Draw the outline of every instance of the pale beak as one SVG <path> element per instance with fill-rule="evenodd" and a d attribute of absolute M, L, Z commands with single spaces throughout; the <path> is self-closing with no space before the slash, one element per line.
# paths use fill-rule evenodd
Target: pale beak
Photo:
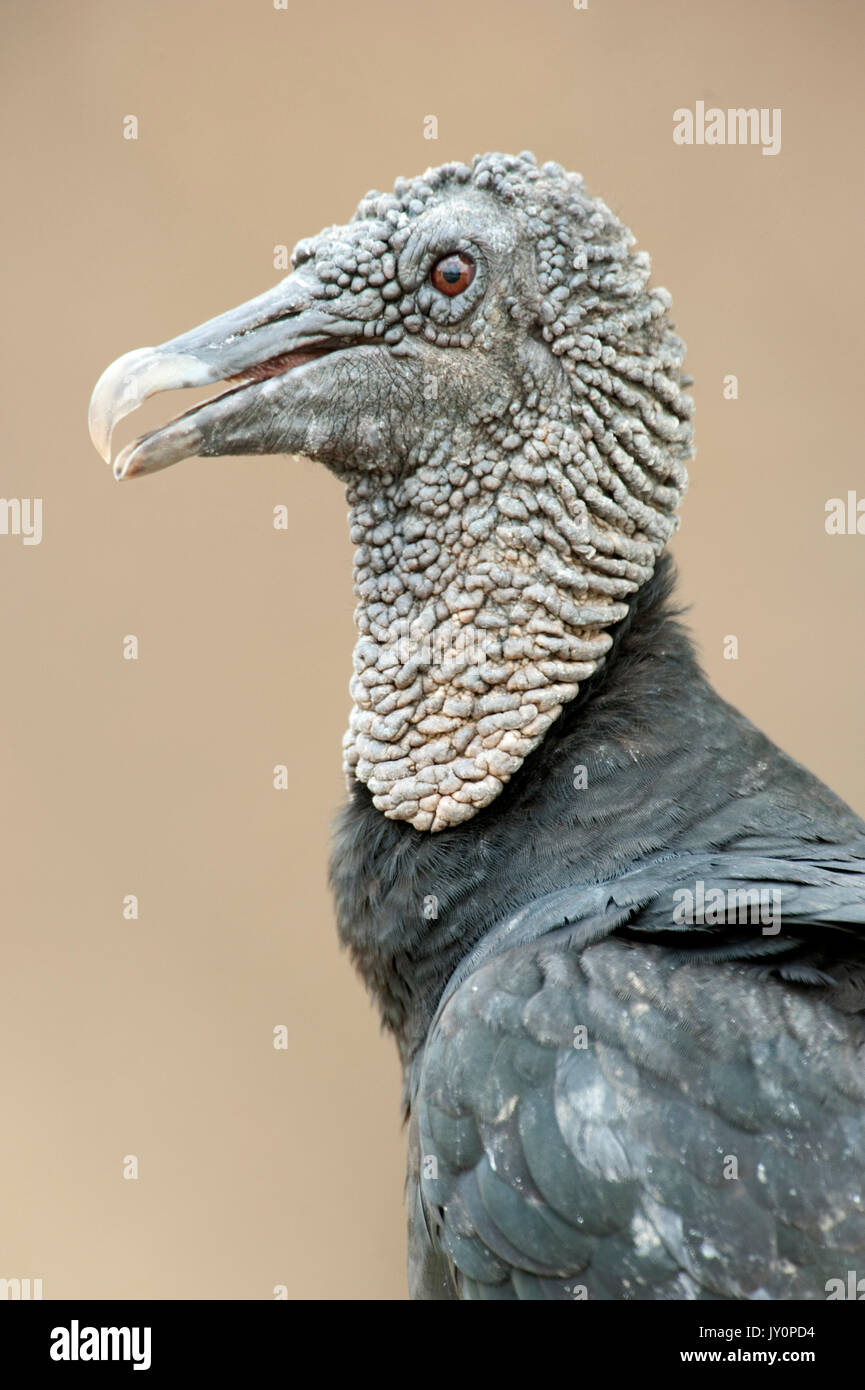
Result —
<path fill-rule="evenodd" d="M 261 451 L 256 448 L 256 429 L 264 423 L 274 380 L 319 357 L 357 341 L 358 324 L 353 335 L 316 300 L 317 280 L 304 269 L 293 273 L 269 291 L 157 347 L 140 348 L 115 360 L 99 378 L 90 402 L 89 427 L 92 441 L 105 460 L 111 462 L 111 439 L 116 424 L 149 397 L 161 391 L 202 386 L 223 381 L 230 383 L 229 389 L 127 445 L 114 460 L 114 475 L 119 479 L 155 472 L 187 457 Z"/>

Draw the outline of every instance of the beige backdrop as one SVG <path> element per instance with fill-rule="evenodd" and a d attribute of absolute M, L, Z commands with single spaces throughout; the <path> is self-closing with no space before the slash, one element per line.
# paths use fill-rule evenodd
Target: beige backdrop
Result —
<path fill-rule="evenodd" d="M 42 544 L 0 535 L 4 810 L 0 1277 L 42 1278 L 44 1297 L 269 1298 L 280 1283 L 292 1298 L 404 1298 L 403 1159 L 397 1060 L 336 941 L 325 877 L 329 819 L 341 798 L 340 739 L 347 713 L 353 603 L 343 493 L 325 471 L 297 459 L 191 461 L 145 482 L 117 486 L 86 438 L 86 401 L 99 372 L 121 351 L 164 340 L 274 283 L 273 247 L 347 218 L 366 189 L 476 151 L 529 149 L 576 169 L 632 226 L 674 299 L 696 384 L 698 455 L 676 550 L 705 663 L 722 692 L 863 812 L 863 537 L 826 535 L 825 501 L 865 485 L 862 467 L 862 6 L 855 1 L 730 0 L 726 3 L 500 0 L 289 2 L 283 13 L 269 0 L 5 0 L 5 173 L 3 496 L 44 499 Z M 672 112 L 696 103 L 782 109 L 782 150 L 674 145 Z M 120 438 L 167 417 L 161 397 Z M 272 790 L 272 766 L 289 765 L 290 791 Z M 288 532 L 271 527 L 276 503 L 290 508 Z M 123 920 L 125 894 L 140 897 L 139 920 Z M 739 400 L 723 399 L 723 376 L 738 376 Z M 275 1025 L 288 1026 L 289 1050 L 273 1050 Z M 121 658 L 127 634 L 141 643 L 137 662 Z M 739 637 L 739 660 L 723 660 L 725 636 Z M 125 116 L 139 117 L 139 140 L 123 139 Z M 138 1156 L 139 1180 L 123 1179 L 125 1156 Z M 438 117 L 438 140 L 424 139 L 424 117 Z"/>

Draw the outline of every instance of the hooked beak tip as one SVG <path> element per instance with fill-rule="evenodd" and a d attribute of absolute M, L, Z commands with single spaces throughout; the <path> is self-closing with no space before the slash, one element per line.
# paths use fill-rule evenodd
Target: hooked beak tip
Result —
<path fill-rule="evenodd" d="M 207 386 L 224 381 L 230 388 L 210 401 L 203 402 L 123 448 L 114 461 L 114 477 L 122 479 L 153 473 L 183 459 L 196 456 L 206 444 L 209 456 L 238 451 L 242 438 L 228 429 L 242 391 L 259 388 L 266 394 L 268 378 L 279 376 L 334 348 L 333 315 L 313 302 L 309 293 L 289 277 L 273 289 L 161 345 L 136 349 L 113 361 L 98 380 L 90 401 L 89 428 L 92 442 L 106 463 L 112 461 L 112 437 L 118 423 L 158 392 Z"/>
<path fill-rule="evenodd" d="M 121 420 L 139 407 L 144 400 L 160 391 L 181 387 L 205 385 L 219 378 L 212 368 L 190 354 L 165 352 L 158 348 L 146 347 L 131 351 L 113 362 L 101 375 L 92 394 L 88 415 L 89 433 L 94 446 L 108 464 L 111 460 L 111 442 L 114 429 Z M 129 451 L 124 450 L 115 463 L 115 477 L 133 476 L 137 469 L 118 472 L 123 456 Z"/>
<path fill-rule="evenodd" d="M 142 388 L 148 375 L 148 365 L 152 363 L 155 357 L 153 348 L 143 348 L 128 353 L 114 361 L 101 375 L 92 393 L 88 415 L 89 434 L 94 445 L 107 464 L 111 462 L 111 440 L 114 428 L 119 420 L 137 408 L 143 398 Z"/>

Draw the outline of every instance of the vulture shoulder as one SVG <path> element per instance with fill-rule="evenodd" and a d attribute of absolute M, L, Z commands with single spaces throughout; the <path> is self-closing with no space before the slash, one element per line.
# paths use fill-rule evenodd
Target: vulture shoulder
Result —
<path fill-rule="evenodd" d="M 817 860 L 740 852 L 662 855 L 612 882 L 560 890 L 516 913 L 476 949 L 452 977 L 412 1071 L 409 1178 L 410 1276 L 415 1298 L 825 1299 L 827 1280 L 844 1277 L 865 1248 L 865 1068 L 863 1064 L 865 845 L 835 846 Z M 739 922 L 670 928 L 672 894 L 697 879 L 726 892 L 744 884 L 768 885 L 780 895 L 783 928 L 773 934 Z"/>

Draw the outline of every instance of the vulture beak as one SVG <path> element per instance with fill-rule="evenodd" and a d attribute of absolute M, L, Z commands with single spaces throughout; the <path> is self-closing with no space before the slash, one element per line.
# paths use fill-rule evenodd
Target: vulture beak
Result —
<path fill-rule="evenodd" d="M 285 384 L 276 380 L 321 356 L 357 340 L 363 333 L 347 336 L 345 325 L 326 312 L 314 295 L 318 283 L 299 270 L 271 290 L 158 347 L 140 348 L 124 355 L 109 366 L 97 382 L 89 407 L 89 429 L 94 445 L 107 462 L 111 461 L 111 437 L 116 424 L 151 396 L 161 391 L 200 386 L 225 381 L 230 388 L 127 445 L 114 460 L 114 476 L 119 479 L 155 472 L 188 457 L 258 452 L 275 391 Z"/>

